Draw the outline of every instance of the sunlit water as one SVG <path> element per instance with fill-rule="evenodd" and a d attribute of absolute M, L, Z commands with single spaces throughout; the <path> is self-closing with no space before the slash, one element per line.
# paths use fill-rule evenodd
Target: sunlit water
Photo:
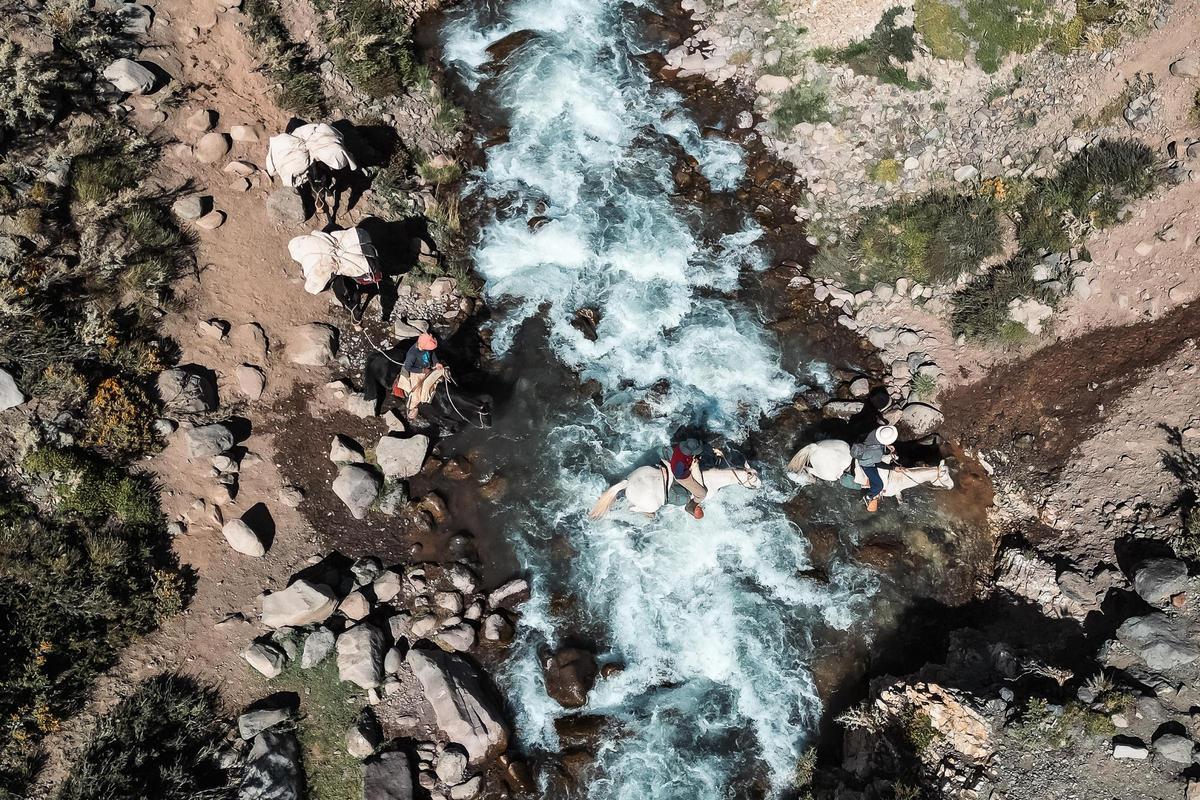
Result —
<path fill-rule="evenodd" d="M 760 465 L 766 486 L 757 493 L 735 486 L 710 499 L 700 523 L 671 507 L 652 522 L 620 510 L 602 523 L 588 522 L 585 512 L 609 483 L 665 444 L 676 425 L 699 421 L 736 442 L 796 391 L 796 379 L 780 369 L 778 347 L 750 312 L 721 295 L 736 288 L 741 273 L 765 267 L 758 228 L 747 218 L 739 228 L 714 232 L 702 212 L 672 199 L 670 137 L 697 159 L 715 191 L 734 189 L 744 172 L 743 153 L 732 143 L 703 137 L 676 93 L 656 84 L 634 56 L 642 49 L 635 6 L 613 0 L 520 0 L 462 11 L 446 25 L 444 58 L 486 101 L 505 112 L 510 141 L 490 148 L 476 186 L 499 210 L 484 221 L 474 256 L 489 299 L 507 309 L 494 328 L 493 348 L 505 354 L 528 317 L 545 313 L 553 356 L 601 389 L 599 403 L 568 403 L 546 395 L 538 435 L 496 446 L 535 448 L 538 465 L 510 496 L 509 538 L 534 580 L 535 598 L 523 608 L 521 638 L 500 680 L 516 712 L 520 738 L 530 750 L 555 751 L 554 717 L 567 713 L 545 695 L 535 650 L 571 632 L 550 608 L 551 588 L 573 597 L 575 613 L 625 671 L 598 684 L 585 711 L 619 719 L 622 732 L 601 744 L 588 798 L 719 798 L 733 795 L 736 776 L 765 776 L 775 792 L 784 790 L 821 711 L 810 670 L 812 629 L 819 623 L 843 629 L 854 623 L 870 586 L 858 571 L 837 571 L 821 586 L 800 576 L 807 563 L 807 542 L 778 506 L 793 490 L 778 465 Z M 539 33 L 514 52 L 498 76 L 489 78 L 486 46 L 521 29 Z M 603 312 L 596 341 L 590 341 L 569 324 L 576 308 L 594 306 Z M 576 553 L 566 569 L 548 555 L 551 536 L 565 536 Z M 630 410 L 646 398 L 659 417 L 650 421 Z M 526 220 L 543 213 L 553 221 L 532 232 Z M 672 388 L 664 395 L 650 389 L 664 379 Z"/>

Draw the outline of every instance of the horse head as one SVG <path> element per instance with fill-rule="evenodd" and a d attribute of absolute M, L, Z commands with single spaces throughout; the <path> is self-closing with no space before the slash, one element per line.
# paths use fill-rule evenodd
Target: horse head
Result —
<path fill-rule="evenodd" d="M 742 468 L 734 469 L 734 473 L 740 485 L 751 490 L 759 490 L 762 486 L 762 482 L 758 471 L 751 467 L 747 466 Z"/>

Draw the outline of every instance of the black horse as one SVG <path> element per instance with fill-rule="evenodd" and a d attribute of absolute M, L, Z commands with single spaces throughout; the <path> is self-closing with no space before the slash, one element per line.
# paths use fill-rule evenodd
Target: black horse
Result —
<path fill-rule="evenodd" d="M 490 429 L 492 399 L 489 395 L 466 392 L 448 380 L 442 382 L 429 402 L 418 407 L 418 417 L 427 425 L 438 429 L 442 435 L 452 435 L 468 425 Z M 408 340 L 386 350 L 373 350 L 368 354 L 363 370 L 362 382 L 364 399 L 378 404 L 381 398 L 385 399 L 392 396 L 392 387 L 402 368 L 402 364 L 412 342 Z M 398 400 L 399 407 L 404 408 L 406 403 Z"/>

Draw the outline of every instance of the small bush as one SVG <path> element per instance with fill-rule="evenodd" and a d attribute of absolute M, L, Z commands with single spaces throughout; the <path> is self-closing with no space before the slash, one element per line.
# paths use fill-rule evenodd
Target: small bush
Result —
<path fill-rule="evenodd" d="M 57 512 L 72 518 L 101 521 L 110 518 L 128 525 L 151 525 L 160 520 L 157 495 L 152 484 L 78 451 L 43 448 L 31 452 L 24 460 L 24 469 L 32 475 L 50 481 L 58 497 Z"/>
<path fill-rule="evenodd" d="M 60 87 L 64 78 L 55 67 L 42 59 L 24 52 L 16 43 L 10 40 L 0 40 L 0 124 L 10 130 L 30 130 L 55 121 L 62 108 Z"/>
<path fill-rule="evenodd" d="M 780 95 L 778 107 L 772 116 L 780 131 L 786 133 L 796 125 L 805 122 L 814 123 L 829 120 L 828 98 L 824 90 L 812 83 L 800 82 L 790 87 Z"/>
<path fill-rule="evenodd" d="M 140 387 L 125 383 L 115 378 L 107 378 L 100 383 L 87 409 L 84 442 L 89 446 L 117 457 L 129 457 L 146 453 L 155 447 L 156 439 L 152 427 L 158 407 Z"/>
<path fill-rule="evenodd" d="M 940 283 L 957 278 L 960 274 L 974 270 L 982 260 L 999 252 L 1001 247 L 998 215 L 995 207 L 987 197 L 933 193 L 915 201 L 903 201 L 869 211 L 852 240 L 841 252 L 844 264 L 834 268 L 843 279 L 857 287 L 868 287 L 880 282 L 893 282 L 901 276 L 923 283 Z M 833 264 L 828 260 L 815 266 L 817 273 Z"/>
<path fill-rule="evenodd" d="M 1066 748 L 1083 736 L 1111 736 L 1116 732 L 1116 728 L 1105 714 L 1094 711 L 1077 701 L 1070 701 L 1060 709 L 1054 709 L 1042 698 L 1032 698 L 1025 706 L 1012 729 L 1012 734 L 1025 749 L 1042 751 Z"/>
<path fill-rule="evenodd" d="M 915 81 L 909 78 L 905 69 L 901 65 L 913 61 L 914 26 L 897 26 L 896 20 L 905 10 L 896 5 L 885 12 L 869 37 L 855 42 L 839 50 L 813 54 L 817 60 L 843 62 L 859 74 L 874 76 L 883 82 L 909 89 L 929 88 L 929 81 Z"/>
<path fill-rule="evenodd" d="M 328 39 L 335 64 L 356 88 L 372 97 L 383 98 L 399 94 L 416 81 L 418 72 L 413 52 L 410 24 L 401 11 L 384 0 L 329 0 L 329 8 L 323 27 L 324 36 Z"/>
<path fill-rule="evenodd" d="M 462 175 L 462 169 L 460 165 L 454 162 L 447 164 L 435 165 L 431 162 L 421 162 L 417 169 L 418 173 L 426 182 L 436 185 L 451 184 L 458 180 Z"/>
<path fill-rule="evenodd" d="M 895 183 L 899 180 L 901 169 L 900 163 L 895 159 L 890 158 L 881 160 L 872 165 L 869 171 L 870 178 L 876 183 L 885 184 Z"/>
<path fill-rule="evenodd" d="M 319 72 L 302 45 L 292 41 L 280 15 L 276 0 L 244 0 L 242 10 L 249 21 L 248 34 L 264 63 L 263 70 L 275 86 L 275 100 L 281 109 L 305 116 L 321 116 L 324 112 L 326 103 Z"/>
<path fill-rule="evenodd" d="M 1061 251 L 1071 246 L 1081 231 L 1072 231 L 1077 227 L 1104 228 L 1116 222 L 1121 205 L 1148 193 L 1160 179 L 1155 170 L 1156 161 L 1153 151 L 1146 145 L 1132 139 L 1104 139 L 1079 152 L 1063 165 L 1055 176 L 1036 182 L 1019 209 L 1018 239 L 1023 249 L 1030 252 Z"/>
<path fill-rule="evenodd" d="M 1050 35 L 1052 29 L 1047 19 L 1047 10 L 1044 0 L 965 0 L 960 9 L 941 0 L 917 0 L 915 27 L 935 57 L 950 60 L 962 60 L 973 50 L 978 65 L 988 73 L 996 73 L 1005 57 L 1011 53 L 1023 54 L 1029 52 Z"/>
<path fill-rule="evenodd" d="M 96 723 L 89 742 L 56 796 L 56 800 L 111 800 L 115 798 L 154 798 L 158 800 L 221 800 L 235 796 L 231 778 L 220 766 L 217 758 L 229 725 L 221 721 L 222 711 L 216 691 L 201 686 L 191 679 L 172 675 L 161 675 L 144 682 Z"/>
<path fill-rule="evenodd" d="M 1033 276 L 1033 261 L 1027 257 L 1017 256 L 1009 261 L 994 267 L 983 274 L 975 277 L 952 296 L 951 328 L 954 335 L 976 340 L 993 341 L 1003 336 L 1012 337 L 1016 332 L 1008 329 L 1013 326 L 1026 330 L 1009 318 L 1009 303 L 1014 299 L 1038 296 L 1038 288 Z"/>

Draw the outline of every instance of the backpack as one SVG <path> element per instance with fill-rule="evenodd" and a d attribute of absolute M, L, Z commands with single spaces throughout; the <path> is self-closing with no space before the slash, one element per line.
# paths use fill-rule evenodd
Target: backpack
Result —
<path fill-rule="evenodd" d="M 886 453 L 885 448 L 881 445 L 870 445 L 863 443 L 851 445 L 851 456 L 862 466 L 874 466 L 881 463 Z"/>

